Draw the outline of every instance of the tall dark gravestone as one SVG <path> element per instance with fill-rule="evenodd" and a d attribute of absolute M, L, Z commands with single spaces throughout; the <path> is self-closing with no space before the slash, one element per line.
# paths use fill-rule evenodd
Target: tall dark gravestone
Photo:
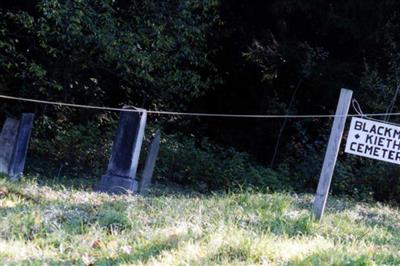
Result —
<path fill-rule="evenodd" d="M 158 130 L 155 135 L 150 145 L 143 172 L 140 182 L 139 194 L 146 195 L 151 184 L 151 182 L 157 158 L 159 152 L 161 135 L 159 130 Z"/>
<path fill-rule="evenodd" d="M 23 113 L 20 121 L 9 118 L 7 118 L 2 131 L 0 135 L 0 172 L 8 174 L 12 180 L 17 181 L 22 174 L 25 166 L 26 159 L 29 143 L 31 133 L 34 119 L 34 114 L 30 113 Z"/>
<path fill-rule="evenodd" d="M 18 131 L 13 152 L 10 163 L 9 171 L 9 175 L 12 180 L 17 181 L 22 174 L 25 166 L 26 159 L 29 143 L 31 133 L 33 125 L 34 118 L 34 114 L 30 113 L 23 113 L 21 119 L 19 123 Z"/>
<path fill-rule="evenodd" d="M 106 174 L 102 176 L 100 183 L 97 189 L 101 192 L 114 193 L 118 194 L 123 193 L 130 193 L 137 192 L 138 188 L 138 182 L 135 180 L 144 133 L 146 124 L 147 114 L 145 110 L 141 109 L 136 109 L 141 112 L 121 112 L 118 129 L 113 145 L 111 157 L 109 161 L 108 168 Z"/>
<path fill-rule="evenodd" d="M 10 163 L 14 148 L 18 130 L 19 121 L 11 118 L 7 118 L 3 126 L 0 136 L 0 173 L 3 173 L 8 174 Z"/>

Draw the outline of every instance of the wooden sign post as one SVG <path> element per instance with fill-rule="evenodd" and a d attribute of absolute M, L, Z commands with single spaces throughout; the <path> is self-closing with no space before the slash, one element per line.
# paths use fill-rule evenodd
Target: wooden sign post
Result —
<path fill-rule="evenodd" d="M 316 194 L 315 199 L 313 205 L 313 212 L 316 218 L 320 220 L 322 218 L 326 204 L 329 192 L 331 182 L 338 154 L 349 109 L 352 97 L 353 92 L 351 90 L 343 89 L 342 88 L 331 132 L 324 160 L 322 169 Z"/>

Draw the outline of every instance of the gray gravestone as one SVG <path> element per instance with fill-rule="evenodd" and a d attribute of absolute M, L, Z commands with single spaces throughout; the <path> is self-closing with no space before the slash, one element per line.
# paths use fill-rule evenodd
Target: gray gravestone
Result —
<path fill-rule="evenodd" d="M 149 187 L 150 187 L 153 174 L 155 165 L 159 151 L 160 143 L 160 131 L 158 130 L 155 135 L 150 145 L 143 172 L 140 183 L 140 187 L 139 192 L 143 195 L 147 194 Z"/>
<path fill-rule="evenodd" d="M 98 191 L 110 193 L 130 193 L 138 191 L 138 184 L 135 178 L 143 139 L 147 116 L 147 114 L 145 110 L 140 109 L 141 112 L 121 112 L 119 124 L 113 146 L 111 157 L 109 161 L 107 172 L 101 179 Z"/>
<path fill-rule="evenodd" d="M 19 121 L 11 118 L 7 118 L 3 126 L 3 128 L 0 135 L 0 173 L 8 174 L 10 163 L 12 156 L 15 144 L 18 129 Z"/>
<path fill-rule="evenodd" d="M 23 113 L 19 123 L 18 130 L 13 151 L 8 172 L 8 174 L 12 180 L 17 181 L 22 174 L 25 165 L 27 152 L 28 150 L 29 142 L 33 124 L 34 114 L 30 113 Z"/>

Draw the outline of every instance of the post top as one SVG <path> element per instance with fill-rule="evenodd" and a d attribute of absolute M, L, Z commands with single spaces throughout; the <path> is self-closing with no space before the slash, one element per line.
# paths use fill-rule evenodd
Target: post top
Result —
<path fill-rule="evenodd" d="M 146 112 L 146 110 L 142 108 L 137 107 L 129 105 L 125 105 L 121 108 L 124 109 L 131 110 L 135 110 L 139 111 L 143 113 L 144 112 Z"/>

